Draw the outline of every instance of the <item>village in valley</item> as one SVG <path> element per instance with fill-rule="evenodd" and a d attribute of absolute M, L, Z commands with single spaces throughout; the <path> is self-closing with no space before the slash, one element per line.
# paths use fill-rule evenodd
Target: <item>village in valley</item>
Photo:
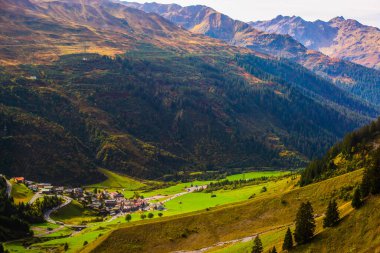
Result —
<path fill-rule="evenodd" d="M 103 169 L 99 169 L 108 178 L 100 183 L 78 187 L 56 185 L 48 182 L 38 182 L 25 177 L 18 177 L 8 178 L 4 175 L 0 175 L 3 179 L 4 192 L 19 210 L 26 210 L 25 214 L 29 215 L 32 237 L 8 243 L 4 246 L 12 252 L 19 252 L 27 247 L 38 252 L 43 252 L 47 249 L 63 250 L 68 247 L 68 252 L 76 252 L 117 227 L 127 227 L 145 220 L 160 219 L 164 216 L 168 219 L 172 216 L 180 216 L 187 213 L 201 211 L 209 212 L 213 208 L 270 194 L 277 194 L 279 189 L 286 189 L 292 185 L 298 176 L 287 171 L 252 171 L 228 175 L 221 175 L 214 179 L 202 179 L 196 177 L 206 177 L 206 174 L 194 173 L 195 178 L 185 178 L 174 182 L 139 180 L 120 174 Z M 34 246 L 24 246 L 29 244 L 30 242 Z"/>
<path fill-rule="evenodd" d="M 40 197 L 54 195 L 64 197 L 70 201 L 75 200 L 77 201 L 85 207 L 97 212 L 99 215 L 104 216 L 110 215 L 111 216 L 121 215 L 126 213 L 130 213 L 138 211 L 152 211 L 156 210 L 160 211 L 164 211 L 165 209 L 163 202 L 157 202 L 158 199 L 165 197 L 166 196 L 156 196 L 144 199 L 144 197 L 136 193 L 132 198 L 127 198 L 119 191 L 109 191 L 105 189 L 99 189 L 95 188 L 88 190 L 85 188 L 73 188 L 61 186 L 54 186 L 50 183 L 40 183 L 27 180 L 23 177 L 16 177 L 12 180 L 18 184 L 25 184 L 28 188 L 34 192 L 34 195 L 29 202 L 31 204 Z"/>

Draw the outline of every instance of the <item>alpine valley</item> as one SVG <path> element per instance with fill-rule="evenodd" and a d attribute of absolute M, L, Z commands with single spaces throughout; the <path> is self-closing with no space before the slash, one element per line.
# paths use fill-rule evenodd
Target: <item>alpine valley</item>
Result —
<path fill-rule="evenodd" d="M 327 21 L 308 22 L 298 17 L 279 16 L 271 21 L 241 22 L 206 6 L 148 3 L 143 4 L 113 0 L 0 0 L 0 252 L 280 252 L 380 252 L 380 218 L 377 211 L 380 204 L 379 141 L 380 121 L 375 119 L 380 115 L 380 29 L 340 17 Z"/>

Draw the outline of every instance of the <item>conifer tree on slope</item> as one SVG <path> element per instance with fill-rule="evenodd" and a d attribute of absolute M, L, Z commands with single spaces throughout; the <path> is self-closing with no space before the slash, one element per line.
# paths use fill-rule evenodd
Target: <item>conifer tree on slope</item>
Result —
<path fill-rule="evenodd" d="M 314 234 L 315 228 L 316 227 L 313 213 L 313 209 L 311 204 L 308 200 L 308 202 L 304 203 L 301 204 L 296 216 L 296 222 L 295 220 L 296 226 L 294 236 L 295 240 L 297 244 L 302 244 L 306 243 L 310 241 Z"/>
<path fill-rule="evenodd" d="M 370 194 L 380 194 L 380 149 L 378 149 L 372 154 L 372 158 L 373 160 L 372 165 L 365 170 L 362 181 L 361 187 L 362 193 L 362 197 L 366 197 Z"/>
<path fill-rule="evenodd" d="M 286 232 L 282 248 L 284 250 L 290 250 L 293 246 L 293 239 L 292 234 L 290 228 L 288 228 L 287 232 Z"/>
<path fill-rule="evenodd" d="M 261 240 L 258 235 L 257 235 L 255 239 L 254 240 L 254 244 L 252 249 L 252 253 L 261 253 L 263 252 L 263 248 Z"/>
<path fill-rule="evenodd" d="M 332 227 L 336 226 L 339 222 L 339 213 L 337 204 L 335 200 L 330 200 L 325 216 L 323 220 L 323 226 L 324 228 L 328 227 Z"/>
<path fill-rule="evenodd" d="M 363 204 L 363 202 L 361 196 L 361 191 L 359 187 L 358 186 L 355 190 L 351 204 L 353 208 L 357 209 L 361 207 Z"/>

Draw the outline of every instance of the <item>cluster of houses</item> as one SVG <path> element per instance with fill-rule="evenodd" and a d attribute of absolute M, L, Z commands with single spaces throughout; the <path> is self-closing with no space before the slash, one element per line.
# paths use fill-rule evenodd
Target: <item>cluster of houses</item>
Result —
<path fill-rule="evenodd" d="M 109 192 L 106 190 L 102 190 L 97 193 L 88 191 L 84 192 L 82 197 L 78 200 L 83 204 L 97 211 L 102 214 L 106 214 L 115 215 L 121 212 L 126 213 L 134 212 L 138 211 L 161 210 L 165 209 L 163 203 L 150 203 L 144 199 L 140 198 L 129 199 L 124 197 L 124 195 L 118 192 Z"/>
<path fill-rule="evenodd" d="M 22 177 L 16 177 L 14 179 L 16 183 L 23 183 L 34 192 L 49 195 L 53 194 L 60 195 L 66 195 L 78 201 L 84 206 L 96 211 L 102 215 L 111 215 L 111 216 L 121 213 L 127 213 L 139 211 L 150 211 L 157 210 L 161 211 L 165 210 L 163 203 L 150 203 L 146 200 L 140 197 L 132 199 L 125 198 L 124 195 L 119 192 L 109 192 L 106 190 L 101 190 L 87 191 L 82 188 L 72 188 L 60 186 L 54 186 L 49 183 L 39 183 L 26 180 Z"/>

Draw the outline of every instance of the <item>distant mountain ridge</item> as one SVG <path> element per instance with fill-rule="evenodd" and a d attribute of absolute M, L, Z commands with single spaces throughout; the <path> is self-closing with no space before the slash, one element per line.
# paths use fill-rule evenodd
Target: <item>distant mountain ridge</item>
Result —
<path fill-rule="evenodd" d="M 310 50 L 289 35 L 285 35 L 273 33 L 273 31 L 265 32 L 260 31 L 249 24 L 231 18 L 209 7 L 201 5 L 183 7 L 176 4 L 166 4 L 150 3 L 140 4 L 114 0 L 123 5 L 142 10 L 148 13 L 156 13 L 180 26 L 185 28 L 194 33 L 200 34 L 204 34 L 210 37 L 222 40 L 233 46 L 245 47 L 256 51 L 277 57 L 286 58 L 298 63 L 304 66 L 315 73 L 329 79 L 341 87 L 372 103 L 380 104 L 380 71 L 364 67 L 354 63 L 336 58 L 331 58 L 324 54 L 316 50 Z"/>
<path fill-rule="evenodd" d="M 234 167 L 300 167 L 307 159 L 318 155 L 348 131 L 356 128 L 377 116 L 380 110 L 351 95 L 293 61 L 234 46 L 202 34 L 194 34 L 160 16 L 106 0 L 67 0 L 55 1 L 1 0 L 0 23 L 1 59 L 4 63 L 0 69 L 0 171 L 8 176 L 24 176 L 33 180 L 64 184 L 86 184 L 103 179 L 96 167 L 118 171 L 134 177 L 155 179 L 182 171 L 227 169 Z M 282 39 L 296 42 L 290 36 L 274 35 L 281 43 Z M 242 24 L 242 29 L 254 29 Z M 281 45 L 270 43 L 273 47 Z"/>
<path fill-rule="evenodd" d="M 300 17 L 296 16 L 278 16 L 271 20 L 265 21 L 249 22 L 254 27 L 262 31 L 273 33 L 289 35 L 310 49 L 317 50 L 329 56 L 348 60 L 371 68 L 380 69 L 380 29 L 378 28 L 364 25 L 353 19 L 345 19 L 342 17 L 337 17 L 327 22 L 319 20 L 313 21 L 306 21 Z"/>

